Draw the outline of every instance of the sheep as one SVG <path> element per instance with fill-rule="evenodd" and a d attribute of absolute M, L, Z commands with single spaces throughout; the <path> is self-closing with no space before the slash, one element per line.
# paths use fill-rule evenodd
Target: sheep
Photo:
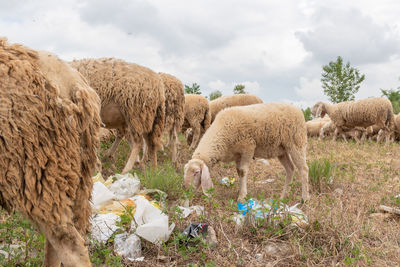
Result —
<path fill-rule="evenodd" d="M 395 115 L 394 122 L 395 127 L 394 132 L 394 140 L 400 140 L 400 114 L 396 114 L 398 115 Z"/>
<path fill-rule="evenodd" d="M 185 96 L 184 115 L 185 113 L 184 122 L 182 126 L 182 132 L 186 132 L 190 128 L 192 128 L 191 133 L 188 132 L 187 136 L 188 142 L 190 145 L 190 149 L 196 148 L 201 136 L 210 126 L 211 121 L 211 117 L 208 100 L 204 97 L 200 95 L 194 94 L 186 94 Z"/>
<path fill-rule="evenodd" d="M 323 117 L 325 118 L 315 118 L 312 120 L 306 122 L 307 132 L 307 136 L 310 137 L 315 137 L 320 135 L 320 131 L 323 126 L 331 120 L 327 117 Z"/>
<path fill-rule="evenodd" d="M 165 100 L 164 87 L 161 79 L 158 74 L 147 68 L 133 63 L 129 63 L 122 60 L 111 58 L 101 58 L 99 59 L 87 59 L 75 60 L 70 64 L 74 67 L 86 78 L 91 86 L 96 90 L 100 97 L 101 101 L 101 118 L 106 127 L 110 129 L 116 129 L 116 138 L 112 146 L 105 156 L 105 159 L 112 158 L 123 137 L 127 137 L 130 147 L 130 155 L 127 162 L 121 173 L 127 173 L 133 167 L 140 150 L 142 142 L 142 138 L 144 138 L 153 167 L 157 165 L 157 150 L 161 147 L 162 135 L 164 129 L 165 119 Z"/>
<path fill-rule="evenodd" d="M 319 140 L 324 139 L 325 136 L 329 136 L 333 134 L 336 128 L 336 127 L 333 121 L 332 120 L 328 120 L 328 122 L 327 122 L 321 127 L 319 135 Z"/>
<path fill-rule="evenodd" d="M 180 132 L 184 119 L 184 106 L 185 102 L 184 87 L 181 81 L 175 77 L 169 74 L 163 73 L 159 73 L 160 76 L 164 84 L 166 102 L 165 103 L 165 114 L 166 112 L 165 121 L 165 132 L 167 132 L 167 146 L 169 146 L 172 152 L 171 161 L 176 164 L 177 144 L 178 141 L 177 136 L 178 132 Z"/>
<path fill-rule="evenodd" d="M 277 157 L 286 170 L 286 181 L 280 198 L 285 197 L 292 179 L 295 165 L 299 170 L 302 184 L 302 196 L 304 200 L 309 200 L 308 173 L 308 167 L 306 163 L 307 130 L 303 113 L 300 109 L 285 103 L 264 103 L 245 106 L 228 108 L 220 112 L 213 123 L 203 136 L 192 157 L 184 167 L 184 184 L 186 188 L 192 185 L 197 188 L 201 185 L 204 194 L 213 186 L 208 169 L 219 161 L 226 162 L 235 161 L 237 170 L 240 180 L 240 187 L 238 201 L 243 201 L 247 193 L 247 178 L 249 165 L 254 156 L 267 159 Z"/>
<path fill-rule="evenodd" d="M 336 140 L 338 134 L 343 133 L 343 127 L 353 128 L 357 126 L 366 127 L 376 124 L 383 130 L 383 133 L 386 137 L 386 142 L 388 142 L 388 135 L 395 125 L 393 121 L 394 117 L 392 105 L 390 101 L 384 98 L 368 98 L 363 100 L 342 102 L 337 104 L 330 104 L 322 102 L 316 103 L 312 109 L 312 115 L 318 117 L 323 117 L 327 113 L 335 125 L 336 129 L 332 140 Z"/>
<path fill-rule="evenodd" d="M 211 124 L 215 119 L 216 115 L 222 110 L 227 107 L 240 106 L 263 103 L 263 102 L 259 97 L 249 94 L 234 94 L 236 95 L 224 96 L 220 97 L 214 100 L 210 101 L 209 106 L 210 104 L 211 118 Z"/>
<path fill-rule="evenodd" d="M 96 161 L 96 150 L 99 143 L 98 135 L 100 124 L 100 100 L 94 90 L 90 88 L 80 74 L 55 56 L 46 52 L 39 52 L 21 45 L 9 44 L 6 39 L 0 39 L 0 149 L 1 153 L 0 164 L 0 206 L 9 212 L 18 211 L 33 222 L 44 235 L 46 239 L 44 266 L 51 266 L 90 266 L 90 260 L 84 238 L 90 228 L 89 218 L 91 211 L 90 201 L 92 188 L 92 177 Z"/>

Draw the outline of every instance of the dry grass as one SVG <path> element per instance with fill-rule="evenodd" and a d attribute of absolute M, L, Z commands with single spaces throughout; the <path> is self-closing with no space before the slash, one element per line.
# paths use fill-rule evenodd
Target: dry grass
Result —
<path fill-rule="evenodd" d="M 178 224 L 168 243 L 158 247 L 143 240 L 143 250 L 144 262 L 132 263 L 125 262 L 126 266 L 191 266 L 363 266 L 398 266 L 400 259 L 400 231 L 399 218 L 391 216 L 375 216 L 376 208 L 381 204 L 400 207 L 400 199 L 394 196 L 400 194 L 400 181 L 399 177 L 400 163 L 400 144 L 385 145 L 373 143 L 366 143 L 360 146 L 353 143 L 333 142 L 329 140 L 321 141 L 310 139 L 308 147 L 308 164 L 314 161 L 329 162 L 332 169 L 332 179 L 322 179 L 317 186 L 312 187 L 311 200 L 300 207 L 308 217 L 310 225 L 303 231 L 283 225 L 276 227 L 265 226 L 256 228 L 248 226 L 239 229 L 231 219 L 232 215 L 236 213 L 236 201 L 238 190 L 238 183 L 229 188 L 218 185 L 215 186 L 214 198 L 205 198 L 200 193 L 194 194 L 182 192 L 169 201 L 170 220 Z M 284 182 L 284 169 L 277 160 L 271 159 L 268 166 L 256 161 L 252 163 L 248 181 L 248 191 L 251 196 L 257 198 L 276 198 L 281 192 Z M 180 232 L 191 222 L 201 221 L 212 225 L 216 231 L 219 244 L 215 251 L 200 242 L 189 249 L 181 244 Z M 183 220 L 178 218 L 174 207 L 185 195 L 191 199 L 190 204 L 205 206 L 208 214 L 199 218 L 195 214 Z M 220 163 L 210 171 L 215 182 L 220 177 L 237 176 L 234 164 Z M 301 190 L 300 182 L 295 178 L 287 200 L 290 205 L 300 202 Z M 181 180 L 183 166 L 191 156 L 185 143 L 182 142 L 178 155 L 180 169 L 177 171 Z M 158 154 L 163 169 L 163 161 L 168 161 L 168 151 Z M 118 158 L 125 158 L 125 150 L 120 148 Z M 259 183 L 266 179 L 276 179 L 271 183 Z M 272 251 L 271 244 L 279 249 Z"/>

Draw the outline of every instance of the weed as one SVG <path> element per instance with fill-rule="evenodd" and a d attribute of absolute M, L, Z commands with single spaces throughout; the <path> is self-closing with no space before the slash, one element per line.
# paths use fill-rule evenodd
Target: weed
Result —
<path fill-rule="evenodd" d="M 332 165 L 328 159 L 324 159 L 322 160 L 316 160 L 312 161 L 309 165 L 309 179 L 314 189 L 321 193 L 323 185 L 326 185 L 332 182 L 334 169 L 333 165 Z"/>

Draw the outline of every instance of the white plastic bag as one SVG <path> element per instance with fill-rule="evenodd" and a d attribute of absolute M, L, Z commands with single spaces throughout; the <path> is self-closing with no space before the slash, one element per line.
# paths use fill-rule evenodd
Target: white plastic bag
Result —
<path fill-rule="evenodd" d="M 91 230 L 92 236 L 93 238 L 100 242 L 106 242 L 111 236 L 119 227 L 115 225 L 120 219 L 121 218 L 117 215 L 112 213 L 107 213 L 109 214 L 101 214 L 93 215 L 91 219 L 92 231 Z"/>
<path fill-rule="evenodd" d="M 133 196 L 139 191 L 140 187 L 140 180 L 135 176 L 135 177 L 128 173 L 129 174 L 122 175 L 116 174 L 116 176 L 118 180 L 113 183 L 109 186 L 110 191 L 114 193 L 115 197 L 115 198 L 119 200 L 128 198 Z"/>
<path fill-rule="evenodd" d="M 141 257 L 141 241 L 139 237 L 135 234 L 130 234 L 129 236 L 126 232 L 121 234 L 115 235 L 114 242 L 114 251 L 119 255 L 124 257 L 129 258 L 135 259 Z"/>
<path fill-rule="evenodd" d="M 163 241 L 167 241 L 171 233 L 175 226 L 175 224 L 168 225 L 168 216 L 161 212 L 161 210 L 154 206 L 146 199 L 142 196 L 138 195 L 140 196 L 135 196 L 131 199 L 135 201 L 136 205 L 136 211 L 134 215 L 134 219 L 137 224 L 136 234 L 141 237 L 153 243 L 157 244 Z"/>
<path fill-rule="evenodd" d="M 204 207 L 202 206 L 194 206 L 188 207 L 178 206 L 178 207 L 182 212 L 181 217 L 185 218 L 189 216 L 189 215 L 195 211 L 197 214 L 198 215 L 202 215 L 204 212 Z"/>
<path fill-rule="evenodd" d="M 92 196 L 92 204 L 95 209 L 99 208 L 102 205 L 110 201 L 115 197 L 113 192 L 110 191 L 103 183 L 99 182 L 95 182 L 93 185 Z"/>

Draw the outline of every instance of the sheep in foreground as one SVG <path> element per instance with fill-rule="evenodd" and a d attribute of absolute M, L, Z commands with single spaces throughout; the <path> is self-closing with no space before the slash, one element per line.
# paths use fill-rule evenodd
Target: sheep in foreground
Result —
<path fill-rule="evenodd" d="M 247 178 L 249 165 L 254 157 L 258 157 L 267 159 L 277 157 L 286 170 L 286 181 L 280 198 L 285 197 L 294 172 L 294 165 L 299 170 L 302 184 L 302 196 L 304 200 L 309 200 L 308 169 L 306 162 L 307 133 L 304 116 L 301 110 L 289 104 L 279 103 L 265 103 L 239 107 L 232 107 L 220 112 L 213 123 L 203 136 L 191 159 L 184 167 L 184 186 L 188 187 L 192 185 L 197 188 L 201 185 L 204 193 L 213 186 L 208 169 L 219 161 L 226 162 L 235 161 L 238 174 L 240 178 L 240 188 L 238 200 L 242 202 L 247 194 Z"/>
<path fill-rule="evenodd" d="M 386 135 L 386 142 L 388 142 L 388 137 L 394 126 L 394 117 L 392 105 L 390 101 L 384 98 L 368 98 L 363 100 L 342 102 L 337 104 L 331 104 L 320 102 L 315 104 L 312 110 L 312 114 L 317 117 L 321 116 L 323 118 L 325 114 L 328 114 L 331 119 L 334 123 L 336 127 L 333 140 L 336 140 L 337 136 L 343 133 L 345 127 L 351 129 L 357 126 L 362 127 L 367 127 L 376 124 L 382 129 L 384 137 Z"/>
<path fill-rule="evenodd" d="M 210 106 L 211 118 L 211 124 L 215 119 L 216 115 L 222 110 L 229 107 L 238 106 L 243 106 L 247 105 L 263 103 L 263 102 L 259 97 L 249 94 L 234 94 L 236 95 L 224 96 L 220 97 L 214 100 L 210 101 L 209 106 Z"/>
<path fill-rule="evenodd" d="M 126 137 L 130 145 L 130 155 L 122 173 L 126 173 L 132 169 L 141 148 L 142 138 L 144 138 L 150 159 L 155 167 L 157 164 L 157 150 L 161 148 L 162 134 L 164 129 L 165 119 L 165 100 L 164 87 L 161 79 L 159 75 L 148 68 L 135 64 L 112 58 L 103 58 L 99 59 L 89 59 L 75 60 L 71 63 L 88 81 L 91 87 L 95 89 L 99 95 L 101 100 L 101 118 L 106 127 L 110 129 L 116 129 L 116 138 L 112 146 L 104 158 L 112 158 L 123 137 Z"/>
<path fill-rule="evenodd" d="M 181 81 L 175 77 L 169 74 L 163 73 L 159 73 L 164 84 L 166 102 L 165 103 L 165 131 L 167 134 L 168 139 L 167 144 L 170 148 L 172 152 L 172 162 L 176 164 L 177 144 L 178 141 L 177 136 L 181 129 L 184 119 L 184 106 L 185 102 L 184 87 Z"/>
<path fill-rule="evenodd" d="M 190 145 L 190 149 L 196 148 L 201 136 L 210 127 L 211 117 L 208 100 L 204 97 L 200 95 L 194 94 L 186 94 L 185 96 L 184 115 L 185 113 L 184 122 L 182 128 L 182 132 L 186 132 L 190 128 L 191 128 L 190 132 L 187 136 L 188 142 Z"/>
<path fill-rule="evenodd" d="M 315 118 L 312 120 L 306 122 L 307 132 L 307 136 L 310 137 L 316 137 L 320 135 L 320 132 L 323 126 L 331 121 L 330 120 L 328 117 L 323 117 L 325 118 Z"/>
<path fill-rule="evenodd" d="M 96 161 L 96 149 L 99 143 L 97 134 L 100 126 L 100 100 L 96 93 L 89 87 L 79 73 L 53 55 L 45 52 L 37 52 L 21 45 L 9 45 L 5 39 L 0 39 L 0 153 L 0 206 L 9 212 L 18 211 L 31 220 L 46 237 L 45 254 L 45 266 L 86 266 L 90 266 L 88 251 L 83 238 L 89 230 L 89 218 L 91 211 L 90 201 L 92 188 L 92 176 Z"/>

